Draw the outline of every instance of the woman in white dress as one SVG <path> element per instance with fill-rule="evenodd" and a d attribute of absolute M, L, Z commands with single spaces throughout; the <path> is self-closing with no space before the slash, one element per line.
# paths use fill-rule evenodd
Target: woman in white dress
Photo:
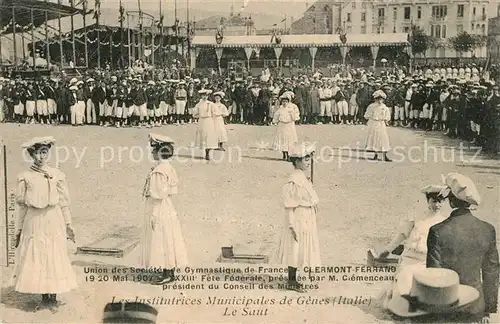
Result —
<path fill-rule="evenodd" d="M 141 267 L 146 268 L 159 268 L 164 270 L 157 283 L 164 284 L 174 281 L 175 269 L 187 265 L 187 254 L 180 223 L 170 197 L 177 193 L 178 177 L 174 169 L 168 160 L 174 153 L 173 140 L 166 136 L 155 134 L 150 134 L 150 144 L 152 148 L 152 155 L 157 164 L 148 175 L 144 186 L 143 195 L 145 199 L 145 211 L 144 224 L 141 239 Z"/>
<path fill-rule="evenodd" d="M 36 309 L 49 307 L 53 311 L 58 305 L 56 294 L 67 292 L 77 287 L 77 281 L 68 255 L 67 238 L 75 242 L 75 236 L 71 224 L 72 220 L 69 207 L 70 199 L 65 174 L 60 170 L 50 167 L 46 164 L 50 149 L 55 143 L 55 139 L 51 137 L 42 137 L 33 139 L 23 144 L 23 148 L 27 150 L 33 161 L 30 169 L 19 174 L 16 199 L 18 206 L 18 212 L 16 242 L 16 263 L 13 280 L 15 290 L 22 293 L 37 294 L 42 294 L 42 302 Z"/>
<path fill-rule="evenodd" d="M 383 103 L 387 96 L 382 90 L 378 90 L 373 93 L 373 97 L 375 101 L 368 106 L 364 115 L 364 119 L 368 119 L 368 135 L 366 141 L 365 149 L 366 151 L 375 153 L 373 160 L 378 160 L 378 153 L 382 153 L 384 161 L 391 162 L 392 160 L 387 157 L 387 152 L 391 149 L 386 127 L 386 122 L 390 121 L 391 117 L 389 108 Z"/>
<path fill-rule="evenodd" d="M 212 91 L 207 89 L 203 89 L 198 92 L 201 96 L 200 101 L 195 106 L 193 112 L 193 117 L 198 120 L 197 129 L 195 137 L 195 146 L 205 150 L 205 159 L 210 161 L 210 151 L 219 147 L 217 140 L 216 129 L 214 117 L 214 103 L 208 100 L 208 96 Z"/>
<path fill-rule="evenodd" d="M 274 112 L 273 123 L 278 124 L 273 146 L 275 150 L 283 152 L 283 160 L 289 160 L 289 150 L 292 145 L 298 142 L 298 140 L 295 123 L 296 121 L 300 120 L 300 112 L 297 107 L 297 106 L 291 103 L 292 95 L 290 92 L 285 92 L 280 97 L 280 107 Z"/>
<path fill-rule="evenodd" d="M 430 228 L 436 224 L 445 220 L 446 218 L 441 212 L 443 199 L 440 194 L 446 187 L 439 185 L 430 185 L 421 189 L 421 192 L 425 194 L 427 203 L 427 210 L 419 217 L 409 219 L 403 222 L 398 232 L 389 244 L 385 248 L 379 257 L 384 258 L 400 245 L 404 243 L 404 248 L 397 268 L 396 279 L 389 291 L 385 293 L 382 301 L 385 309 L 391 299 L 393 290 L 397 289 L 399 293 L 405 294 L 409 293 L 412 284 L 413 272 L 417 269 L 426 268 L 427 246 L 427 238 Z"/>
<path fill-rule="evenodd" d="M 224 97 L 226 93 L 219 91 L 214 93 L 214 99 L 215 101 L 213 110 L 213 114 L 215 123 L 215 127 L 218 145 L 218 150 L 225 151 L 223 144 L 228 141 L 227 133 L 224 120 L 225 117 L 229 116 L 229 112 L 227 108 L 221 101 Z"/>
<path fill-rule="evenodd" d="M 290 160 L 293 164 L 294 170 L 283 188 L 283 194 L 285 211 L 284 224 L 280 239 L 276 256 L 276 263 L 288 266 L 288 280 L 287 289 L 299 292 L 305 292 L 302 285 L 298 282 L 296 274 L 298 268 L 321 266 L 321 261 L 319 243 L 316 221 L 316 217 L 317 207 L 319 200 L 312 183 L 307 177 L 305 173 L 310 167 L 312 155 L 315 150 L 313 145 L 300 144 L 295 144 L 289 152 Z"/>

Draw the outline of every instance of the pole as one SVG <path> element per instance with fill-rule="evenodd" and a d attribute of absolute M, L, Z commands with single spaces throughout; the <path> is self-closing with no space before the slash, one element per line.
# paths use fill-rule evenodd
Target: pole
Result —
<path fill-rule="evenodd" d="M 4 185 L 4 189 L 5 217 L 5 224 L 6 246 L 6 254 L 5 264 L 8 268 L 9 264 L 9 219 L 8 196 L 8 187 L 7 164 L 7 154 L 6 145 L 2 145 L 3 147 L 3 159 Z M 15 29 L 15 24 L 14 27 Z"/>
<path fill-rule="evenodd" d="M 95 13 L 96 24 L 97 38 L 96 37 L 97 43 L 97 65 L 100 70 L 101 65 L 100 46 L 100 12 L 97 13 Z M 100 8 L 96 8 L 94 9 L 99 9 L 99 12 L 100 10 Z"/>
<path fill-rule="evenodd" d="M 62 34 L 61 29 L 62 31 L 61 20 L 61 15 L 59 11 L 58 16 L 58 20 L 59 38 L 60 56 L 60 69 L 62 72 L 63 68 L 64 57 L 63 50 L 63 43 Z M 58 4 L 61 5 L 61 0 L 58 0 Z"/>
<path fill-rule="evenodd" d="M 35 58 L 35 47 L 34 26 L 34 10 L 35 9 L 31 8 L 31 38 L 33 63 L 33 67 L 34 71 L 36 69 Z"/>
<path fill-rule="evenodd" d="M 175 26 L 175 55 L 176 65 L 178 68 L 178 62 L 177 58 L 178 54 L 178 34 L 179 36 L 178 30 L 179 26 L 178 22 L 177 9 L 177 0 L 174 0 L 174 8 Z"/>
<path fill-rule="evenodd" d="M 75 69 L 77 65 L 76 63 L 76 59 L 75 42 L 74 23 L 74 18 L 72 14 L 71 17 L 71 24 L 72 42 L 72 49 L 73 53 L 72 58 Z M 70 0 L 72 11 L 74 11 L 74 0 Z"/>
<path fill-rule="evenodd" d="M 48 14 L 46 9 L 45 12 L 45 32 L 46 50 L 46 56 L 45 58 L 47 62 L 47 69 L 49 69 L 50 65 L 50 46 L 48 32 Z M 46 1 L 47 3 L 47 0 Z"/>
<path fill-rule="evenodd" d="M 162 11 L 162 0 L 159 1 L 159 6 L 160 22 L 158 26 L 160 30 L 160 39 L 159 46 L 160 52 L 159 50 L 160 58 L 160 66 L 164 65 L 163 64 L 163 53 L 164 55 L 163 46 L 163 21 L 164 17 Z"/>
<path fill-rule="evenodd" d="M 113 50 L 112 52 L 113 46 L 113 30 L 111 30 L 109 36 L 109 46 L 110 64 L 110 68 L 112 71 L 113 67 Z"/>
<path fill-rule="evenodd" d="M 21 33 L 22 46 L 22 50 L 23 60 L 26 58 L 25 47 L 25 42 L 24 33 L 24 29 Z"/>
<path fill-rule="evenodd" d="M 15 7 L 13 4 L 12 11 L 12 17 L 13 35 L 13 43 L 14 61 L 14 66 L 16 70 L 17 68 L 17 53 L 16 34 L 16 26 L 15 11 Z"/>
<path fill-rule="evenodd" d="M 124 69 L 124 61 L 123 57 L 124 53 L 124 43 L 123 45 L 124 35 L 123 21 L 124 19 L 123 14 L 123 10 L 122 1 L 120 0 L 120 9 L 119 7 L 120 13 L 120 29 L 121 33 L 120 40 L 120 68 Z"/>
<path fill-rule="evenodd" d="M 87 69 L 89 65 L 88 58 L 88 54 L 87 35 L 86 17 L 87 9 L 87 0 L 84 0 L 83 3 L 83 10 L 84 12 L 83 17 L 84 35 L 84 40 L 85 62 L 85 66 Z"/>
<path fill-rule="evenodd" d="M 4 64 L 2 64 L 3 62 L 2 47 L 2 39 L 0 34 L 0 67 Z"/>
<path fill-rule="evenodd" d="M 139 18 L 139 34 L 140 32 L 139 39 L 139 44 L 138 42 L 139 48 L 139 59 L 141 59 L 142 60 L 144 52 L 143 47 L 144 40 L 143 27 L 143 14 L 141 8 L 141 0 L 138 0 Z"/>
<path fill-rule="evenodd" d="M 132 56 L 131 52 L 132 48 L 131 40 L 130 27 L 130 17 L 128 13 L 127 14 L 127 29 L 128 47 L 128 63 L 129 69 L 132 65 Z"/>
<path fill-rule="evenodd" d="M 154 68 L 155 64 L 155 60 L 154 55 L 155 57 L 155 43 L 156 31 L 155 22 L 153 18 L 152 20 L 152 24 L 151 41 L 151 63 L 153 66 Z"/>

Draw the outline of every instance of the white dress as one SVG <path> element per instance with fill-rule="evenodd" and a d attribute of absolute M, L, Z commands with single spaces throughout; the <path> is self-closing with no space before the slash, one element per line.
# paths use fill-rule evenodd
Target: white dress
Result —
<path fill-rule="evenodd" d="M 71 222 L 69 212 L 64 214 L 62 208 L 67 208 L 70 201 L 65 174 L 59 170 L 48 166 L 43 169 L 46 174 L 31 170 L 23 172 L 18 176 L 17 199 L 19 210 L 19 216 L 18 223 L 22 228 L 19 246 L 16 251 L 16 263 L 14 271 L 13 283 L 16 291 L 24 293 L 41 294 L 54 294 L 67 292 L 77 287 L 76 277 L 68 255 L 66 225 Z"/>
<path fill-rule="evenodd" d="M 214 103 L 213 113 L 215 124 L 215 129 L 218 143 L 226 143 L 228 140 L 227 133 L 224 121 L 224 117 L 225 117 L 229 116 L 229 112 L 227 108 L 224 104 L 220 103 Z"/>
<path fill-rule="evenodd" d="M 390 121 L 391 117 L 389 108 L 385 104 L 381 103 L 373 103 L 368 106 L 363 118 L 368 119 L 367 127 L 368 125 L 368 134 L 365 147 L 366 151 L 373 152 L 388 152 L 390 149 L 390 144 L 386 126 L 386 121 Z"/>
<path fill-rule="evenodd" d="M 389 299 L 384 302 L 390 302 L 391 292 L 396 291 L 401 294 L 409 294 L 413 279 L 413 273 L 419 269 L 426 268 L 427 246 L 427 239 L 430 228 L 446 219 L 440 212 L 435 213 L 429 210 L 418 220 L 406 220 L 401 227 L 400 232 L 405 234 L 408 237 L 404 243 L 404 249 L 399 262 L 397 271 L 395 275 L 396 281 L 392 284 L 388 295 Z"/>
<path fill-rule="evenodd" d="M 146 180 L 143 194 L 145 198 L 145 208 L 144 225 L 141 237 L 141 266 L 145 268 L 154 267 L 170 269 L 187 265 L 187 254 L 185 244 L 177 214 L 171 201 L 170 196 L 177 193 L 178 178 L 175 170 L 168 161 L 162 161 L 151 171 Z M 152 220 L 155 224 L 155 228 L 153 229 L 151 224 Z"/>
<path fill-rule="evenodd" d="M 283 227 L 275 259 L 276 263 L 298 268 L 302 268 L 305 266 L 317 266 L 321 265 L 321 260 L 316 220 L 316 207 L 319 201 L 318 197 L 311 182 L 307 179 L 303 171 L 296 169 L 291 175 L 283 188 L 285 215 Z M 297 241 L 295 241 L 289 228 L 290 223 L 293 227 L 297 236 Z"/>
<path fill-rule="evenodd" d="M 296 132 L 295 121 L 300 120 L 300 112 L 298 108 L 295 104 L 290 103 L 285 106 L 281 105 L 277 111 L 275 111 L 273 119 L 273 123 L 278 123 L 273 145 L 274 149 L 278 151 L 288 152 L 291 146 L 298 141 L 297 133 Z"/>
<path fill-rule="evenodd" d="M 198 126 L 195 137 L 195 146 L 201 149 L 214 149 L 218 148 L 216 129 L 214 117 L 214 103 L 210 101 L 206 100 L 200 100 L 195 106 L 193 112 L 193 117 L 198 119 Z"/>

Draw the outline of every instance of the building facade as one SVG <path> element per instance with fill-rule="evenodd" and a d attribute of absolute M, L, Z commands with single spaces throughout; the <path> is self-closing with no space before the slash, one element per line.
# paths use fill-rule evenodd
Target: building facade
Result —
<path fill-rule="evenodd" d="M 232 14 L 228 17 L 218 15 L 210 17 L 196 22 L 195 29 L 195 34 L 202 36 L 214 36 L 219 26 L 224 26 L 224 35 L 231 36 L 248 36 L 255 35 L 256 33 L 255 25 L 250 16 L 245 16 L 238 14 Z"/>
<path fill-rule="evenodd" d="M 466 1 L 446 0 L 396 0 L 392 1 L 374 0 L 370 1 L 364 0 L 349 1 L 345 0 L 321 0 L 311 5 L 302 18 L 295 22 L 293 26 L 294 33 L 312 34 L 331 33 L 337 33 L 342 30 L 348 33 L 358 34 L 405 33 L 410 32 L 412 24 L 419 26 L 429 35 L 441 39 L 442 47 L 427 50 L 426 57 L 456 57 L 456 52 L 446 46 L 447 39 L 453 37 L 462 32 L 472 34 L 487 35 L 488 29 L 488 21 L 491 15 L 488 11 L 489 0 L 470 0 Z M 486 57 L 486 47 L 475 50 L 475 57 Z M 473 53 L 467 53 L 463 56 L 471 56 Z"/>
<path fill-rule="evenodd" d="M 491 58 L 491 62 L 495 62 L 496 63 L 500 62 L 500 4 L 498 8 L 499 12 L 499 16 L 494 18 L 490 19 L 489 23 L 488 38 L 488 54 Z"/>

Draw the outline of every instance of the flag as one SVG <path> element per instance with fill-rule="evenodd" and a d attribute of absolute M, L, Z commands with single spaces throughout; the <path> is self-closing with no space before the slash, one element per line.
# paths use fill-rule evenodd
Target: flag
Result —
<path fill-rule="evenodd" d="M 100 9 L 101 1 L 99 0 L 95 0 L 95 3 L 93 19 L 98 20 L 100 15 Z"/>
<path fill-rule="evenodd" d="M 157 25 L 158 29 L 161 29 L 163 25 L 164 16 L 162 15 L 161 15 Z"/>
<path fill-rule="evenodd" d="M 125 19 L 124 14 L 125 11 L 123 6 L 124 5 L 120 4 L 119 11 L 119 17 L 118 21 L 121 23 L 123 23 Z"/>
<path fill-rule="evenodd" d="M 286 20 L 286 16 L 285 18 L 280 22 L 285 22 Z"/>

